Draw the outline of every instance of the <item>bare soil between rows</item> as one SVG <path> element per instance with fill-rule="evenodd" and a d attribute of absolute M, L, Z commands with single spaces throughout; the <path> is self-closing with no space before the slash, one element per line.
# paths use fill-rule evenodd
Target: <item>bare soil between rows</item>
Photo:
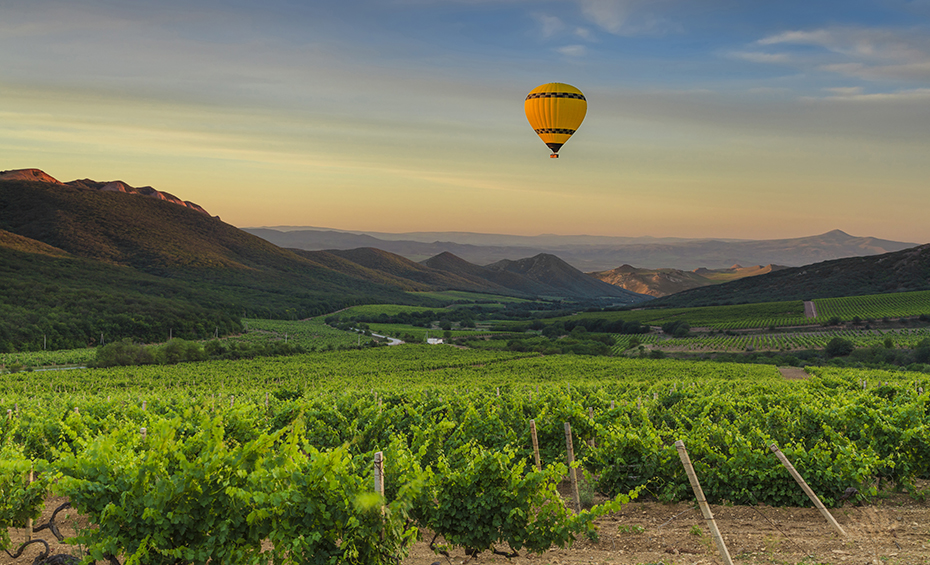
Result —
<path fill-rule="evenodd" d="M 815 508 L 789 508 L 712 505 L 712 511 L 735 564 L 840 564 L 907 565 L 930 564 L 930 504 L 918 502 L 905 495 L 894 495 L 865 506 L 849 505 L 831 511 L 850 537 L 843 539 Z M 423 532 L 423 539 L 414 546 L 402 565 L 485 563 L 532 565 L 614 564 L 619 565 L 694 565 L 723 563 L 700 511 L 694 503 L 635 502 L 624 506 L 622 511 L 597 520 L 600 538 L 596 543 L 583 538 L 564 549 L 555 548 L 539 555 L 520 552 L 520 556 L 509 559 L 486 552 L 470 560 L 462 549 L 452 550 L 447 558 L 429 549 L 430 532 Z M 87 522 L 72 509 L 59 514 L 57 522 L 67 537 Z M 42 550 L 34 544 L 15 560 L 0 552 L 0 565 L 29 565 Z M 35 536 L 47 540 L 53 553 L 78 553 L 76 547 L 58 543 L 46 529 Z M 37 525 L 46 524 L 54 509 L 67 499 L 50 498 Z M 13 528 L 10 532 L 14 548 L 24 541 L 25 530 Z"/>
<path fill-rule="evenodd" d="M 712 505 L 712 512 L 734 563 L 741 564 L 850 564 L 907 565 L 930 564 L 930 506 L 901 495 L 866 506 L 848 506 L 831 511 L 850 537 L 843 539 L 815 508 L 788 508 Z M 634 502 L 623 507 L 622 511 L 598 520 L 599 538 L 597 542 L 578 540 L 570 548 L 550 550 L 540 555 L 521 553 L 519 557 L 510 559 L 485 552 L 467 563 L 509 563 L 515 565 L 558 565 L 591 564 L 642 565 L 650 564 L 679 565 L 718 564 L 723 563 L 703 516 L 695 503 Z M 428 546 L 429 536 L 415 545 L 403 565 L 462 564 L 468 559 L 463 550 L 451 551 L 449 558 L 435 554 Z"/>

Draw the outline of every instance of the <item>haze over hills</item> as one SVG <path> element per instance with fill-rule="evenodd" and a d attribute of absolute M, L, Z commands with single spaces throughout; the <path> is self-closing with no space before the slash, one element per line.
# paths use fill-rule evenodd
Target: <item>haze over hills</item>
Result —
<path fill-rule="evenodd" d="M 649 269 L 671 268 L 686 271 L 702 268 L 717 269 L 728 268 L 734 264 L 798 266 L 838 258 L 879 254 L 914 247 L 916 243 L 898 242 L 869 237 L 858 237 L 836 230 L 813 236 L 787 239 L 762 240 L 616 238 L 593 236 L 520 236 L 450 232 L 434 232 L 415 234 L 385 234 L 306 228 L 287 227 L 283 228 L 243 228 L 249 232 L 283 247 L 311 250 L 375 247 L 418 262 L 447 251 L 471 263 L 486 265 L 503 260 L 514 260 L 543 253 L 555 255 L 583 272 L 607 271 L 626 264 Z"/>
<path fill-rule="evenodd" d="M 538 296 L 556 298 L 589 299 L 608 299 L 621 304 L 638 303 L 652 298 L 592 278 L 572 267 L 557 257 L 544 254 L 514 262 L 509 261 L 484 267 L 469 263 L 448 252 L 418 263 L 409 260 L 398 255 L 374 248 L 360 248 L 352 250 L 309 251 L 293 250 L 299 254 L 318 263 L 325 263 L 334 270 L 385 284 L 400 285 L 405 289 L 414 291 L 450 289 L 526 297 Z M 337 257 L 346 262 L 327 261 L 326 257 Z"/>

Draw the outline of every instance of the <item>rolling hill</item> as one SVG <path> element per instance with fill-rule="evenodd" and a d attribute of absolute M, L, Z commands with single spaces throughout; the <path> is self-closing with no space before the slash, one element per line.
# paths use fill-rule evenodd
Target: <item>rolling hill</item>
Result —
<path fill-rule="evenodd" d="M 930 289 L 930 244 L 873 256 L 848 258 L 822 262 L 800 267 L 787 268 L 766 274 L 716 285 L 692 289 L 652 301 L 648 307 L 684 307 L 792 300 L 864 295 Z"/>
<path fill-rule="evenodd" d="M 549 289 L 548 294 L 555 296 L 569 295 L 590 298 L 615 297 L 624 302 L 635 303 L 644 301 L 644 296 L 604 282 L 584 274 L 556 256 L 549 254 L 539 254 L 535 256 L 514 261 L 510 260 L 503 260 L 487 266 L 488 270 L 522 276 Z"/>
<path fill-rule="evenodd" d="M 613 285 L 619 286 L 631 291 L 656 297 L 661 297 L 695 288 L 768 273 L 786 268 L 786 267 L 771 265 L 746 267 L 735 265 L 727 269 L 709 269 L 703 268 L 692 271 L 684 271 L 676 269 L 642 269 L 626 265 L 607 271 L 588 273 L 593 277 Z"/>
<path fill-rule="evenodd" d="M 300 318 L 331 312 L 350 305 L 376 303 L 441 305 L 436 299 L 417 295 L 414 291 L 454 289 L 527 296 L 543 294 L 572 300 L 605 297 L 622 304 L 646 299 L 589 277 L 554 259 L 548 262 L 554 270 L 545 284 L 540 269 L 528 276 L 513 270 L 504 274 L 477 267 L 487 276 L 463 275 L 460 262 L 455 269 L 440 269 L 373 248 L 311 252 L 285 249 L 228 224 L 176 198 L 163 198 L 137 191 L 111 189 L 113 184 L 87 180 L 62 183 L 36 169 L 3 172 L 0 190 L 0 351 L 40 348 L 46 340 L 56 348 L 80 346 L 127 337 L 145 341 L 159 341 L 169 336 L 196 338 L 239 330 L 239 317 Z"/>
<path fill-rule="evenodd" d="M 615 303 L 637 303 L 651 298 L 611 285 L 595 281 L 556 257 L 544 255 L 517 261 L 510 261 L 484 267 L 472 264 L 447 252 L 417 263 L 392 253 L 372 248 L 361 248 L 352 250 L 307 251 L 293 250 L 298 254 L 320 263 L 325 262 L 327 257 L 338 257 L 342 262 L 330 260 L 328 266 L 343 273 L 361 277 L 374 282 L 401 286 L 410 290 L 460 290 L 526 297 L 538 296 L 574 299 L 604 299 Z"/>
<path fill-rule="evenodd" d="M 56 347 L 74 347 L 121 337 L 157 342 L 169 336 L 201 338 L 214 333 L 236 331 L 242 316 L 299 318 L 326 313 L 349 305 L 382 302 L 433 304 L 396 286 L 375 283 L 337 271 L 251 235 L 197 210 L 161 199 L 41 181 L 4 180 L 0 184 L 0 350 L 40 348 L 46 338 Z"/>

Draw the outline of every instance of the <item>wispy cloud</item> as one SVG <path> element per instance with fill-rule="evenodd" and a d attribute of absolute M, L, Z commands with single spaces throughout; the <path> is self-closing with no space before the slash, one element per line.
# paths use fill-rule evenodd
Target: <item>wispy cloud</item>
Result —
<path fill-rule="evenodd" d="M 784 53 L 770 53 L 754 51 L 735 51 L 728 55 L 732 58 L 758 63 L 764 63 L 783 64 L 791 61 L 791 55 Z"/>
<path fill-rule="evenodd" d="M 923 30 L 855 27 L 831 27 L 812 30 L 798 30 L 786 31 L 763 38 L 755 43 L 762 46 L 781 45 L 786 46 L 793 45 L 805 48 L 822 48 L 821 52 L 795 57 L 795 61 L 802 65 L 806 64 L 816 69 L 869 81 L 930 81 L 930 38 Z"/>
<path fill-rule="evenodd" d="M 842 88 L 826 89 L 834 95 L 829 98 L 837 100 L 842 100 L 883 103 L 890 102 L 898 103 L 907 102 L 918 102 L 930 100 L 930 88 L 911 89 L 894 92 L 872 93 L 864 93 L 861 88 L 852 87 L 850 88 Z"/>
<path fill-rule="evenodd" d="M 619 33 L 622 29 L 628 18 L 631 10 L 631 0 L 579 0 L 583 15 L 596 25 L 611 33 Z"/>
<path fill-rule="evenodd" d="M 536 13 L 532 15 L 539 25 L 540 31 L 543 38 L 549 38 L 554 36 L 561 32 L 566 26 L 559 17 L 546 14 Z"/>
<path fill-rule="evenodd" d="M 594 36 L 589 28 L 580 26 L 575 28 L 574 35 L 584 40 L 593 40 Z"/>
<path fill-rule="evenodd" d="M 599 28 L 612 34 L 625 36 L 648 35 L 664 34 L 671 30 L 680 31 L 680 25 L 668 18 L 670 7 L 683 4 L 678 0 L 577 0 L 583 17 Z"/>
<path fill-rule="evenodd" d="M 863 88 L 860 86 L 856 86 L 854 87 L 839 87 L 825 88 L 824 90 L 831 93 L 836 96 L 853 96 L 861 94 L 863 92 Z"/>
<path fill-rule="evenodd" d="M 565 56 L 574 57 L 580 57 L 585 55 L 587 51 L 586 47 L 583 45 L 576 44 L 574 45 L 567 45 L 556 49 L 557 52 Z"/>
<path fill-rule="evenodd" d="M 824 65 L 819 68 L 823 70 L 870 81 L 895 80 L 918 81 L 930 81 L 930 60 L 910 63 L 900 64 L 888 64 L 842 63 Z"/>

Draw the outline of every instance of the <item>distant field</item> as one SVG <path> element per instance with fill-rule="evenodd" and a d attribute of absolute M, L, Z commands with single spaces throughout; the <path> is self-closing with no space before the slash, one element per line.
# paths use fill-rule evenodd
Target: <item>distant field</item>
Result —
<path fill-rule="evenodd" d="M 772 302 L 738 305 L 687 308 L 649 309 L 614 312 L 587 312 L 568 317 L 556 318 L 549 321 L 585 318 L 599 318 L 613 320 L 636 321 L 657 327 L 669 321 L 683 320 L 693 327 L 707 327 L 720 330 L 732 330 L 821 324 L 835 317 L 847 323 L 857 317 L 862 320 L 880 320 L 884 318 L 912 317 L 924 314 L 930 315 L 930 291 L 907 292 L 838 298 L 818 299 L 813 301 L 817 309 L 818 318 L 804 318 L 803 301 Z"/>
<path fill-rule="evenodd" d="M 248 331 L 240 336 L 230 336 L 229 341 L 261 342 L 270 341 L 285 341 L 290 344 L 301 346 L 309 350 L 356 346 L 371 341 L 371 338 L 361 335 L 356 332 L 344 331 L 333 328 L 325 324 L 322 316 L 306 320 L 296 321 L 253 319 L 244 319 L 243 323 Z"/>
<path fill-rule="evenodd" d="M 613 349 L 614 354 L 618 354 L 628 349 L 631 340 L 638 339 L 640 343 L 652 349 L 659 349 L 669 352 L 733 352 L 756 351 L 792 351 L 812 349 L 824 349 L 831 339 L 838 337 L 849 340 L 858 348 L 884 346 L 885 340 L 890 339 L 894 348 L 914 348 L 921 340 L 930 338 L 930 328 L 911 328 L 896 330 L 835 329 L 822 331 L 765 333 L 732 335 L 704 335 L 680 338 L 672 338 L 657 334 L 648 334 L 639 336 L 615 335 L 617 342 Z"/>
<path fill-rule="evenodd" d="M 248 331 L 240 335 L 224 338 L 229 341 L 253 343 L 282 341 L 303 347 L 308 350 L 322 350 L 356 346 L 373 340 L 355 332 L 343 331 L 327 326 L 321 317 L 302 321 L 269 320 L 249 318 L 242 320 Z M 6 353 L 0 353 L 0 367 L 5 368 L 16 365 L 29 368 L 76 365 L 84 365 L 96 359 L 97 348 L 80 348 L 66 350 Z"/>
<path fill-rule="evenodd" d="M 521 298 L 473 292 L 449 290 L 451 291 L 419 292 L 414 292 L 408 293 L 413 295 L 434 298 L 444 300 L 455 300 L 484 303 L 486 302 L 493 303 L 511 303 L 530 302 L 531 300 Z"/>
<path fill-rule="evenodd" d="M 438 328 L 428 329 L 423 327 L 404 324 L 385 324 L 373 323 L 368 325 L 373 333 L 408 340 L 402 336 L 409 335 L 415 338 L 410 341 L 424 342 L 427 337 L 442 338 L 446 332 Z M 450 330 L 453 337 L 457 337 L 489 334 L 494 332 L 480 328 L 475 329 L 456 329 Z"/>
<path fill-rule="evenodd" d="M 382 314 L 392 316 L 406 312 L 410 313 L 415 312 L 425 312 L 429 311 L 438 312 L 442 312 L 445 308 L 433 308 L 413 306 L 386 304 L 373 304 L 371 305 L 363 305 L 351 307 L 334 314 L 341 319 L 344 319 L 361 316 L 378 316 Z"/>
<path fill-rule="evenodd" d="M 0 353 L 0 367 L 9 367 L 13 365 L 18 365 L 24 367 L 42 367 L 76 365 L 85 365 L 96 357 L 96 348 L 84 348 L 76 349 L 11 353 Z"/>
<path fill-rule="evenodd" d="M 863 320 L 897 317 L 909 317 L 925 314 L 930 315 L 930 291 L 907 292 L 814 300 L 818 316 L 817 320 L 827 320 L 835 316 L 844 321 L 851 321 L 855 316 Z"/>
<path fill-rule="evenodd" d="M 636 321 L 648 325 L 659 326 L 672 321 L 683 320 L 693 327 L 709 327 L 715 329 L 738 329 L 760 327 L 798 325 L 812 322 L 804 317 L 803 301 L 788 301 L 726 306 L 662 309 L 650 310 L 646 309 L 615 312 L 587 312 L 568 317 L 556 318 L 551 321 L 588 318 L 613 320 Z"/>

